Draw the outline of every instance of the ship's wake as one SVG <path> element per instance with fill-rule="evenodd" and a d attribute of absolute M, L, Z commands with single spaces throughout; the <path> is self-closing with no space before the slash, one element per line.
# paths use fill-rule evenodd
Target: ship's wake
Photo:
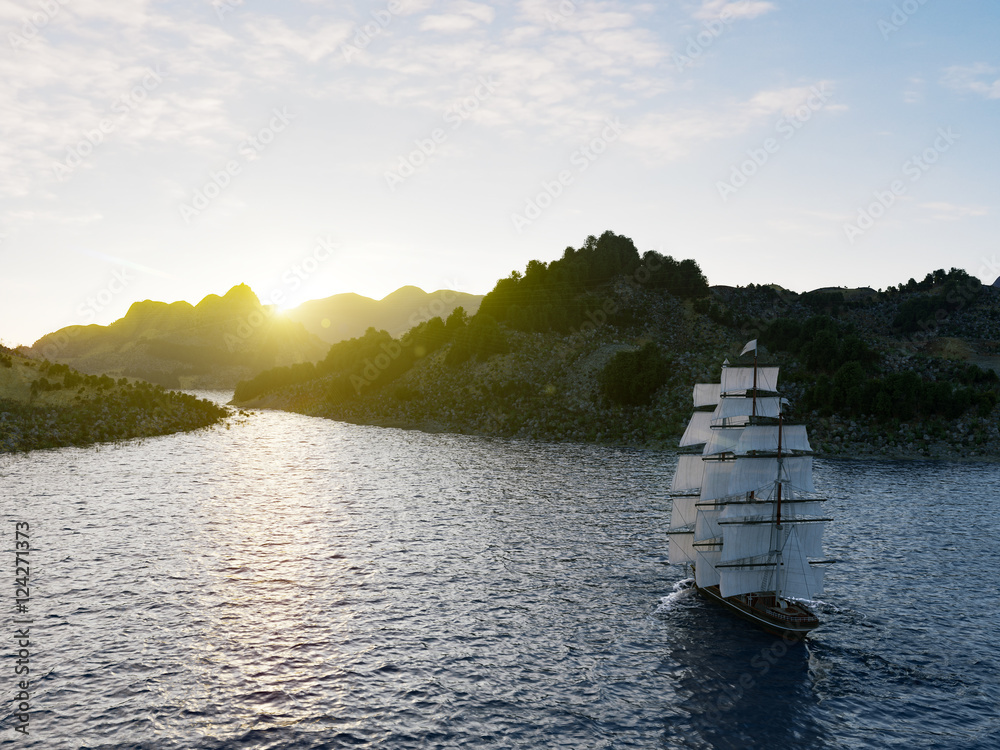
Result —
<path fill-rule="evenodd" d="M 661 598 L 659 607 L 657 608 L 656 613 L 663 613 L 683 607 L 695 591 L 695 578 L 688 578 L 677 582 L 673 586 L 672 592 L 666 596 Z"/>

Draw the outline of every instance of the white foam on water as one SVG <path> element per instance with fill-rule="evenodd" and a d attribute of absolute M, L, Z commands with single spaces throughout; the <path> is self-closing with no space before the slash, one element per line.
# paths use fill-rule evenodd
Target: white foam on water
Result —
<path fill-rule="evenodd" d="M 661 613 L 668 612 L 679 607 L 687 599 L 695 592 L 695 580 L 692 578 L 687 578 L 674 584 L 672 592 L 668 595 L 661 598 L 659 607 L 657 608 L 656 613 Z"/>

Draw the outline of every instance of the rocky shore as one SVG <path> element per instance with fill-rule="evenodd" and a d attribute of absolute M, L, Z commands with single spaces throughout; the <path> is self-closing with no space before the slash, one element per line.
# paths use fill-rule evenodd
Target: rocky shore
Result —
<path fill-rule="evenodd" d="M 70 446 L 83 446 L 156 436 L 198 429 L 218 423 L 229 414 L 229 410 L 208 401 L 138 381 L 114 380 L 106 376 L 83 375 L 65 366 L 20 357 L 7 349 L 0 355 L 0 454 Z"/>

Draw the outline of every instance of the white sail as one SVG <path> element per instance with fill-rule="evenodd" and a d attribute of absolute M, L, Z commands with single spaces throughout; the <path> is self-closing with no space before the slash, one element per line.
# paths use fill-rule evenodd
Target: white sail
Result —
<path fill-rule="evenodd" d="M 782 572 L 781 595 L 788 598 L 812 600 L 822 593 L 824 572 L 819 566 L 812 566 L 806 563 L 793 566 L 783 565 Z"/>
<path fill-rule="evenodd" d="M 767 567 L 749 568 L 724 568 L 720 570 L 720 592 L 723 597 L 735 596 L 741 594 L 772 591 L 775 589 L 775 569 L 772 565 Z"/>
<path fill-rule="evenodd" d="M 668 536 L 668 559 L 670 564 L 677 564 L 692 563 L 696 561 L 695 548 L 693 547 L 694 537 L 693 531 L 672 530 Z"/>
<path fill-rule="evenodd" d="M 818 557 L 821 553 L 821 539 L 813 538 L 815 534 L 813 527 L 820 524 L 796 525 L 785 546 L 782 557 L 782 567 L 780 585 L 782 595 L 787 597 L 810 600 L 822 592 L 823 584 L 823 567 L 809 565 L 808 557 Z"/>
<path fill-rule="evenodd" d="M 806 558 L 823 556 L 823 531 L 826 525 L 824 521 L 789 520 L 781 525 L 780 532 L 771 521 L 770 517 L 755 516 L 745 519 L 745 524 L 720 518 L 716 518 L 715 527 L 721 529 L 723 539 L 722 562 L 731 562 L 772 554 L 780 548 L 783 555 L 788 553 L 786 548 Z"/>
<path fill-rule="evenodd" d="M 713 460 L 705 461 L 705 469 L 700 496 L 701 501 L 713 500 L 725 497 L 729 494 L 730 477 L 735 465 L 735 461 Z"/>
<path fill-rule="evenodd" d="M 727 494 L 734 495 L 752 491 L 764 493 L 765 497 L 770 495 L 775 483 L 779 477 L 778 458 L 738 458 L 731 475 Z M 812 480 L 812 456 L 800 457 L 787 457 L 782 459 L 781 481 L 801 492 L 815 492 Z"/>
<path fill-rule="evenodd" d="M 748 426 L 742 430 L 734 452 L 738 455 L 746 455 L 752 453 L 777 453 L 778 445 L 779 428 L 776 424 L 765 426 Z M 781 426 L 781 446 L 783 454 L 797 451 L 808 452 L 812 451 L 804 425 Z"/>
<path fill-rule="evenodd" d="M 719 559 L 721 581 L 720 588 L 723 597 L 766 590 L 761 584 L 761 576 L 774 569 L 778 559 L 777 550 L 781 548 L 781 594 L 798 599 L 811 599 L 822 590 L 822 570 L 809 564 L 809 558 L 823 556 L 823 521 L 806 523 L 785 523 L 779 532 L 771 523 L 741 524 L 724 524 L 722 553 Z"/>
<path fill-rule="evenodd" d="M 671 484 L 670 492 L 678 494 L 698 494 L 700 490 L 705 469 L 701 455 L 680 455 L 678 465 Z"/>
<path fill-rule="evenodd" d="M 695 566 L 695 575 L 696 585 L 701 588 L 719 584 L 720 580 L 720 576 L 718 571 L 715 567 L 719 560 L 720 550 L 709 548 L 696 548 L 696 552 L 697 558 Z"/>
<path fill-rule="evenodd" d="M 726 520 L 754 517 L 776 518 L 776 502 L 749 502 L 743 501 L 727 503 L 720 518 Z M 792 500 L 786 501 L 782 500 L 782 518 L 788 520 L 819 516 L 822 511 L 822 502 L 812 500 Z"/>
<path fill-rule="evenodd" d="M 758 519 L 747 519 L 748 523 L 721 522 L 716 524 L 722 531 L 724 541 L 721 559 L 721 563 L 731 563 L 753 559 L 772 557 L 780 548 L 785 564 L 800 558 L 807 563 L 809 557 L 818 558 L 823 555 L 822 542 L 825 522 L 821 521 L 800 522 L 790 521 L 782 524 L 781 530 L 776 529 L 775 525 Z"/>
<path fill-rule="evenodd" d="M 790 535 L 783 550 L 783 555 L 786 562 L 793 559 L 821 558 L 823 554 L 822 540 L 826 524 L 822 521 L 782 524 L 788 527 Z"/>
<path fill-rule="evenodd" d="M 670 521 L 670 528 L 673 529 L 693 525 L 696 519 L 696 511 L 695 504 L 699 501 L 699 497 L 695 495 L 687 495 L 683 496 L 673 497 Z"/>
<path fill-rule="evenodd" d="M 694 541 L 699 542 L 720 537 L 722 533 L 718 523 L 723 508 L 710 506 L 706 507 L 703 505 L 697 508 L 695 527 Z"/>
<path fill-rule="evenodd" d="M 722 367 L 721 393 L 745 392 L 754 388 L 754 367 Z M 777 387 L 779 367 L 757 367 L 757 390 L 775 392 Z"/>
<path fill-rule="evenodd" d="M 694 412 L 679 443 L 680 447 L 685 447 L 703 444 L 707 442 L 711 434 L 711 426 L 712 412 Z"/>
<path fill-rule="evenodd" d="M 724 563 L 759 557 L 765 557 L 775 550 L 776 542 L 775 536 L 777 532 L 773 524 L 769 523 L 745 524 L 723 524 L 724 543 L 720 561 Z"/>
<path fill-rule="evenodd" d="M 702 456 L 712 456 L 724 453 L 734 452 L 739 441 L 742 431 L 746 428 L 740 427 L 733 427 L 731 428 L 723 428 L 713 429 L 708 441 L 703 450 Z"/>
<path fill-rule="evenodd" d="M 741 396 L 723 397 L 712 414 L 713 423 L 718 424 L 718 420 L 733 420 L 740 417 L 748 417 L 752 415 L 763 417 L 778 417 L 783 399 L 779 397 L 761 397 L 754 399 Z"/>
<path fill-rule="evenodd" d="M 716 383 L 712 384 L 695 384 L 693 392 L 693 407 L 715 406 L 719 403 L 721 384 Z"/>

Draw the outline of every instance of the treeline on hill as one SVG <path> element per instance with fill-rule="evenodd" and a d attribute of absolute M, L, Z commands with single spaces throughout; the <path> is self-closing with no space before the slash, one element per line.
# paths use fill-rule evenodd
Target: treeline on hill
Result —
<path fill-rule="evenodd" d="M 798 294 L 770 285 L 749 284 L 715 296 L 714 300 L 706 298 L 695 300 L 694 311 L 707 315 L 717 324 L 733 328 L 753 329 L 765 326 L 761 319 L 771 319 L 775 311 L 784 310 L 786 315 L 826 315 L 837 319 L 847 310 L 890 304 L 896 309 L 891 325 L 893 334 L 905 336 L 919 332 L 936 336 L 962 310 L 973 308 L 984 299 L 982 282 L 961 269 L 953 268 L 948 271 L 941 269 L 928 273 L 920 283 L 913 279 L 895 286 L 891 285 L 884 290 L 847 294 L 842 291 L 826 289 Z"/>
<path fill-rule="evenodd" d="M 582 325 L 595 307 L 594 301 L 587 296 L 602 286 L 622 276 L 634 283 L 646 288 L 663 290 L 675 296 L 685 298 L 699 298 L 708 295 L 708 282 L 694 260 L 677 260 L 650 250 L 641 257 L 631 239 L 606 230 L 598 239 L 591 235 L 579 249 L 567 247 L 562 257 L 547 264 L 537 260 L 530 260 L 523 275 L 516 271 L 498 282 L 493 290 L 483 298 L 479 311 L 512 328 L 525 331 L 543 331 L 552 330 L 565 333 Z M 615 319 L 622 311 L 610 314 L 610 322 L 629 322 Z"/>
<path fill-rule="evenodd" d="M 797 373 L 796 380 L 809 384 L 806 388 L 802 405 L 804 409 L 817 411 L 823 416 L 867 417 L 880 421 L 906 421 L 917 417 L 955 419 L 975 407 L 981 417 L 990 414 L 1000 398 L 1000 381 L 995 372 L 984 370 L 973 364 L 952 363 L 944 366 L 948 368 L 947 377 L 928 381 L 913 371 L 885 372 L 881 366 L 879 356 L 846 325 L 826 316 L 814 316 L 803 322 L 788 318 L 779 318 L 761 334 L 760 343 L 773 351 L 785 351 L 797 356 L 802 369 Z"/>
<path fill-rule="evenodd" d="M 507 350 L 507 341 L 495 320 L 479 313 L 470 320 L 462 307 L 456 307 L 444 322 L 439 316 L 423 322 L 396 340 L 386 331 L 369 328 L 363 336 L 332 345 L 326 357 L 318 363 L 304 363 L 270 369 L 238 384 L 234 394 L 234 401 L 246 402 L 270 391 L 332 375 L 327 399 L 337 402 L 363 393 L 367 388 L 386 385 L 401 376 L 418 361 L 449 343 L 453 344 L 445 361 L 450 364 L 458 364 L 472 357 L 487 357 Z"/>
<path fill-rule="evenodd" d="M 973 303 L 978 299 L 982 290 L 982 282 L 961 269 L 953 268 L 947 272 L 941 269 L 928 274 L 923 281 L 917 282 L 912 278 L 905 284 L 886 289 L 888 293 L 914 295 L 901 303 L 892 324 L 894 331 L 900 334 L 920 332 L 935 333 L 943 322 L 956 312 Z M 920 292 L 929 293 L 915 296 Z"/>
<path fill-rule="evenodd" d="M 330 376 L 329 400 L 336 402 L 364 393 L 369 387 L 381 387 L 395 380 L 422 358 L 451 343 L 444 362 L 454 367 L 472 358 L 482 359 L 510 350 L 504 327 L 528 331 L 554 330 L 565 333 L 587 321 L 586 314 L 602 307 L 587 296 L 617 278 L 626 278 L 635 284 L 686 298 L 700 298 L 708 294 L 708 283 L 694 260 L 677 261 L 652 251 L 640 256 L 631 239 L 607 231 L 598 238 L 590 235 L 580 249 L 566 248 L 562 258 L 548 264 L 535 260 L 530 261 L 523 275 L 515 271 L 484 298 L 477 314 L 469 319 L 462 308 L 458 308 L 443 322 L 439 317 L 423 322 L 397 340 L 385 332 L 370 328 L 363 336 L 333 345 L 326 358 L 317 364 L 307 363 L 271 369 L 239 383 L 234 394 L 235 402 L 245 402 L 274 390 Z M 614 366 L 629 374 L 624 385 L 609 385 L 605 395 L 619 403 L 645 403 L 650 382 L 663 381 L 666 366 L 646 353 L 635 363 L 624 357 Z M 611 323 L 623 323 L 626 311 L 608 314 Z"/>

